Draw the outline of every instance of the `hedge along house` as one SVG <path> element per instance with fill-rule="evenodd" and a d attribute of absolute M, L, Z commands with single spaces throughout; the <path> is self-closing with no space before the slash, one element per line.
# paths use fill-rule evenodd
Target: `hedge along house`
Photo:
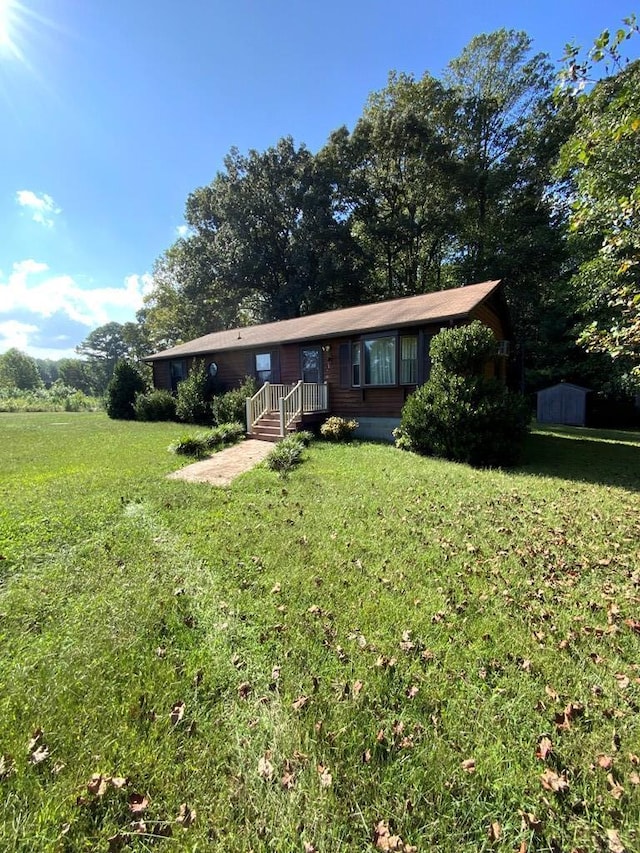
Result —
<path fill-rule="evenodd" d="M 489 281 L 468 286 L 258 325 L 215 332 L 150 356 L 155 387 L 174 391 L 195 362 L 202 361 L 219 391 L 237 387 L 247 375 L 255 377 L 260 390 L 247 403 L 247 433 L 253 437 L 276 440 L 289 431 L 318 423 L 332 414 L 358 420 L 358 436 L 391 440 L 406 398 L 430 376 L 429 350 L 431 338 L 443 328 L 480 320 L 492 330 L 496 338 L 496 359 L 486 369 L 505 378 L 510 328 L 507 309 L 500 281 Z"/>

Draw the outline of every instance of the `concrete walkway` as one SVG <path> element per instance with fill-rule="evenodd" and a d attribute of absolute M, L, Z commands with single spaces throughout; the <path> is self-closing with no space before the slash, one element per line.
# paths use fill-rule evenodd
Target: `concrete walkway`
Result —
<path fill-rule="evenodd" d="M 187 466 L 168 475 L 169 479 L 179 479 L 191 482 L 202 482 L 217 486 L 227 486 L 239 475 L 249 470 L 265 458 L 275 445 L 270 442 L 251 439 L 246 440 L 216 453 L 211 457 Z"/>

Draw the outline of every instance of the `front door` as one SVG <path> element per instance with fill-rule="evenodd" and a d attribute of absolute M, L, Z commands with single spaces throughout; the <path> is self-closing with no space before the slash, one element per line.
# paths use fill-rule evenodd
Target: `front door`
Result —
<path fill-rule="evenodd" d="M 322 381 L 322 351 L 320 347 L 301 348 L 301 370 L 303 382 L 308 383 L 320 384 Z"/>

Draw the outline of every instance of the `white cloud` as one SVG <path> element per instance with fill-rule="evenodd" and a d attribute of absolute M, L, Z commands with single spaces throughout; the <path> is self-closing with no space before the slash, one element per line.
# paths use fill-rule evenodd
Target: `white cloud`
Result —
<path fill-rule="evenodd" d="M 16 200 L 19 205 L 30 211 L 32 220 L 48 228 L 52 228 L 54 224 L 54 217 L 61 213 L 61 208 L 57 207 L 52 197 L 47 194 L 43 194 L 39 195 L 30 190 L 19 190 L 16 194 Z"/>
<path fill-rule="evenodd" d="M 183 238 L 188 235 L 190 230 L 188 225 L 183 224 L 176 227 L 176 233 L 178 237 Z"/>
<path fill-rule="evenodd" d="M 9 349 L 14 348 L 24 351 L 28 345 L 29 335 L 38 331 L 38 327 L 34 325 L 13 320 L 4 322 L 0 322 L 0 352 L 4 352 Z"/>
<path fill-rule="evenodd" d="M 5 283 L 0 279 L 0 315 L 27 311 L 37 317 L 48 318 L 59 312 L 91 329 L 115 319 L 123 322 L 127 319 L 132 319 L 133 315 L 143 304 L 143 296 L 150 291 L 153 283 L 152 276 L 148 274 L 126 276 L 122 286 L 86 288 L 79 285 L 71 275 L 53 275 L 47 264 L 28 259 L 15 263 Z"/>

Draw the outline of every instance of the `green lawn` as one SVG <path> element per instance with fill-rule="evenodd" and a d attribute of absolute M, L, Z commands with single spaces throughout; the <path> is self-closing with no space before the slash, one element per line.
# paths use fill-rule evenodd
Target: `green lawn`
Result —
<path fill-rule="evenodd" d="M 551 428 L 530 436 L 525 462 L 517 472 L 479 471 L 369 443 L 343 447 L 315 443 L 286 483 L 264 468 L 254 469 L 225 490 L 164 479 L 180 463 L 165 448 L 182 430 L 175 425 L 112 422 L 103 414 L 0 414 L 0 756 L 0 850 L 49 850 L 357 851 L 368 850 L 509 851 L 640 850 L 640 435 Z"/>

